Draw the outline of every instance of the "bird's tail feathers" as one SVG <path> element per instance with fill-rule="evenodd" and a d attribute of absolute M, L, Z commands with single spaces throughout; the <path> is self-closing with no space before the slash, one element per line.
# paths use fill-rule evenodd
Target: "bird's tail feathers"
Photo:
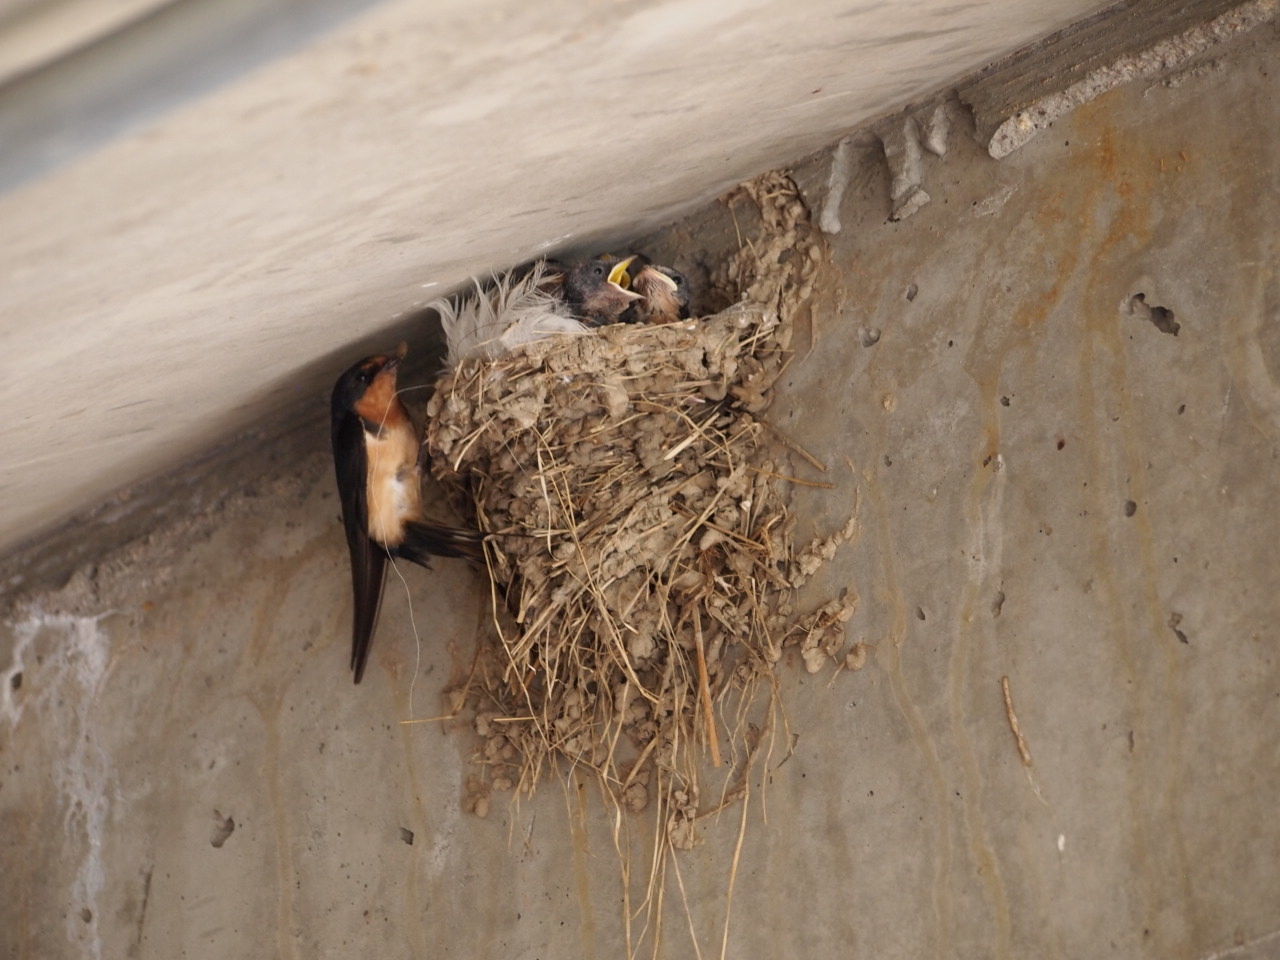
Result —
<path fill-rule="evenodd" d="M 475 531 L 420 521 L 406 523 L 403 542 L 396 549 L 396 555 L 426 567 L 430 557 L 455 557 L 478 560 L 483 558 L 483 548 L 484 534 Z"/>

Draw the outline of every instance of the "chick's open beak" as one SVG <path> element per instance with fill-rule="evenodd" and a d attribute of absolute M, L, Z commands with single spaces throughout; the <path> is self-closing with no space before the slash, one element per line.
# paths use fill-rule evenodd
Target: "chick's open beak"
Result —
<path fill-rule="evenodd" d="M 633 263 L 636 257 L 633 255 L 621 260 L 613 266 L 609 273 L 607 278 L 608 282 L 617 284 L 625 289 L 630 287 L 631 277 L 628 271 L 628 267 Z"/>
<path fill-rule="evenodd" d="M 607 278 L 608 283 L 614 286 L 629 299 L 642 299 L 641 295 L 634 292 L 630 289 L 632 279 L 628 269 L 636 258 L 634 255 L 617 262 L 610 271 Z"/>

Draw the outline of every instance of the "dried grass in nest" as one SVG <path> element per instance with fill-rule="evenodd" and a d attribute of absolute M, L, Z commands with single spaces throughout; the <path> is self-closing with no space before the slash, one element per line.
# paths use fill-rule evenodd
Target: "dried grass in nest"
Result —
<path fill-rule="evenodd" d="M 852 531 L 796 549 L 776 439 L 759 417 L 788 358 L 790 310 L 807 295 L 817 257 L 811 253 L 806 213 L 789 179 L 755 181 L 743 189 L 760 207 L 766 235 L 725 266 L 725 279 L 750 299 L 708 318 L 664 326 L 612 326 L 581 336 L 560 336 L 524 345 L 503 358 L 466 361 L 440 379 L 430 402 L 426 440 L 434 474 L 483 530 L 500 534 L 487 545 L 496 637 L 483 642 L 468 687 L 458 697 L 474 706 L 487 785 L 475 802 L 487 806 L 487 788 L 530 790 L 561 761 L 593 772 L 618 807 L 638 812 L 656 801 L 663 849 L 694 846 L 696 820 L 740 798 L 776 715 L 777 669 L 785 644 L 800 645 L 807 667 L 837 656 L 853 601 L 837 601 L 808 616 L 796 617 L 792 594 Z M 704 758 L 730 765 L 718 796 L 704 798 L 698 774 Z"/>

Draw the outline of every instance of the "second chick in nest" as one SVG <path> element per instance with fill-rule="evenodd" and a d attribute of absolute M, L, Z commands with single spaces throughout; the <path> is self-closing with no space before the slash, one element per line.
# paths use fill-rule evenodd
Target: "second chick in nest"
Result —
<path fill-rule="evenodd" d="M 643 262 L 630 277 L 630 290 L 641 297 L 629 306 L 622 317 L 623 322 L 665 324 L 689 318 L 692 296 L 688 279 L 681 273 L 670 267 L 652 263 L 642 256 L 637 256 L 634 260 Z"/>

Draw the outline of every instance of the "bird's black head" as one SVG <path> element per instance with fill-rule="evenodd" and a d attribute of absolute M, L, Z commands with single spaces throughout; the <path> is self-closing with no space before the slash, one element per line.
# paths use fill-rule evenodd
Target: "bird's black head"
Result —
<path fill-rule="evenodd" d="M 368 402 L 372 393 L 388 393 L 387 403 L 395 393 L 396 383 L 396 369 L 407 352 L 407 344 L 401 343 L 394 354 L 386 355 L 375 355 L 364 358 L 345 371 L 338 379 L 332 392 L 331 405 L 334 416 L 355 412 L 362 401 Z M 379 389 L 371 391 L 376 384 Z"/>
<path fill-rule="evenodd" d="M 640 295 L 630 290 L 631 276 L 628 271 L 636 258 L 632 256 L 621 259 L 607 254 L 579 263 L 569 268 L 565 276 L 564 289 L 565 300 L 573 314 L 585 323 L 596 326 L 617 322 L 630 304 L 639 299 Z"/>

